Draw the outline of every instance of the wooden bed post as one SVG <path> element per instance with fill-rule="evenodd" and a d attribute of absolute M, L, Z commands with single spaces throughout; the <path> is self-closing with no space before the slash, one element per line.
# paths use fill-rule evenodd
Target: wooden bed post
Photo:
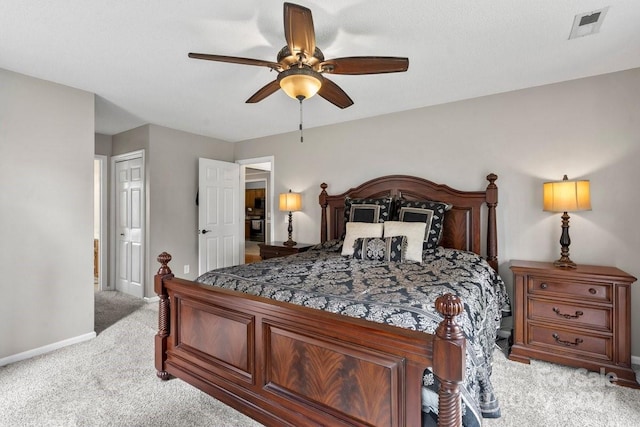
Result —
<path fill-rule="evenodd" d="M 326 212 L 328 204 L 327 199 L 327 195 L 326 188 L 329 186 L 325 183 L 323 183 L 319 186 L 321 186 L 322 190 L 319 196 L 319 203 L 321 207 L 321 231 L 320 242 L 323 243 L 327 241 L 327 216 Z"/>
<path fill-rule="evenodd" d="M 488 209 L 488 219 L 487 242 L 487 260 L 490 265 L 496 272 L 498 271 L 497 240 L 496 213 L 496 207 L 498 203 L 498 188 L 495 182 L 499 177 L 495 174 L 491 173 L 486 178 L 489 182 L 486 191 L 486 201 Z"/>
<path fill-rule="evenodd" d="M 156 259 L 162 265 L 154 277 L 154 290 L 159 297 L 159 312 L 158 331 L 155 337 L 155 365 L 158 377 L 163 380 L 168 380 L 170 376 L 165 369 L 164 363 L 166 359 L 167 340 L 169 335 L 169 300 L 168 295 L 164 286 L 164 280 L 169 279 L 174 277 L 168 264 L 172 258 L 170 254 L 163 252 Z"/>
<path fill-rule="evenodd" d="M 465 375 L 466 365 L 466 341 L 461 328 L 455 322 L 454 317 L 463 312 L 463 305 L 459 298 L 452 294 L 445 294 L 437 299 L 435 303 L 437 311 L 445 317 L 436 330 L 433 345 L 433 372 L 440 382 L 439 394 L 438 427 L 455 427 L 462 426 L 462 415 L 460 387 Z"/>

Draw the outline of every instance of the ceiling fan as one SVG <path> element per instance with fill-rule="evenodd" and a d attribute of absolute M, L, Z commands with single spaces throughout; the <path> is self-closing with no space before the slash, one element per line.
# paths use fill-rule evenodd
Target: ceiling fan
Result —
<path fill-rule="evenodd" d="M 407 57 L 393 57 L 371 56 L 347 57 L 325 60 L 323 53 L 316 45 L 314 28 L 311 10 L 303 6 L 284 2 L 284 31 L 287 44 L 280 51 L 275 62 L 239 57 L 194 53 L 188 53 L 189 58 L 267 67 L 278 72 L 277 78 L 260 89 L 248 99 L 246 103 L 257 103 L 281 88 L 291 97 L 301 101 L 317 94 L 340 108 L 346 108 L 353 105 L 353 101 L 340 87 L 324 76 L 330 74 L 357 75 L 402 72 L 407 71 L 409 62 Z"/>

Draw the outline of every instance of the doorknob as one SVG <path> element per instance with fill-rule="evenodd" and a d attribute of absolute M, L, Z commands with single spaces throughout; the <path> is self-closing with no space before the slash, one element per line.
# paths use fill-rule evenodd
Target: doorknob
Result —
<path fill-rule="evenodd" d="M 212 231 L 213 230 L 209 230 L 203 229 L 205 230 L 201 230 L 201 234 L 205 234 Z"/>

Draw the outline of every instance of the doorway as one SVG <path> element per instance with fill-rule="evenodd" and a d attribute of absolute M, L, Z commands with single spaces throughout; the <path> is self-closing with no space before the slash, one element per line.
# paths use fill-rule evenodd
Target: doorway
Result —
<path fill-rule="evenodd" d="M 100 291 L 108 287 L 106 270 L 107 260 L 106 230 L 107 206 L 107 156 L 101 155 L 94 155 L 94 258 L 94 281 L 93 285 L 95 291 Z"/>
<path fill-rule="evenodd" d="M 244 188 L 244 207 L 243 211 L 244 229 L 244 263 L 261 261 L 258 244 L 272 241 L 273 225 L 271 220 L 273 209 L 273 169 L 274 161 L 273 156 L 259 158 L 239 160 L 238 162 L 241 166 L 240 174 L 241 178 L 241 188 Z"/>
<path fill-rule="evenodd" d="M 258 245 L 267 241 L 266 222 L 267 179 L 262 176 L 271 172 L 247 167 L 245 173 L 245 225 L 244 229 L 245 251 L 245 263 L 257 262 L 261 260 L 259 253 L 260 249 Z"/>

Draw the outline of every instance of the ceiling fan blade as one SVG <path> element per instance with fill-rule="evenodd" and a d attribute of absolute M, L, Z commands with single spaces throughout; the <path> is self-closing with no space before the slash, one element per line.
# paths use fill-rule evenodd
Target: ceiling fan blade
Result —
<path fill-rule="evenodd" d="M 280 71 L 282 68 L 280 64 L 274 62 L 254 59 L 248 58 L 228 56 L 206 54 L 196 53 L 190 53 L 187 55 L 191 58 L 221 62 L 234 63 L 246 65 L 263 66 Z"/>
<path fill-rule="evenodd" d="M 372 74 L 402 72 L 407 71 L 409 64 L 408 58 L 402 57 L 389 57 L 364 56 L 360 57 L 347 57 L 332 59 L 323 62 L 319 65 L 326 73 L 351 75 Z"/>
<path fill-rule="evenodd" d="M 330 80 L 323 76 L 323 82 L 318 94 L 325 99 L 340 108 L 343 109 L 353 105 L 353 101 L 339 86 Z"/>
<path fill-rule="evenodd" d="M 311 10 L 302 6 L 290 3 L 284 3 L 284 24 L 285 38 L 290 51 L 293 54 L 303 53 L 309 58 L 313 57 L 316 48 L 315 33 Z"/>
<path fill-rule="evenodd" d="M 245 102 L 248 103 L 256 103 L 262 100 L 272 94 L 276 92 L 280 87 L 279 83 L 276 79 L 266 85 L 260 89 Z"/>

